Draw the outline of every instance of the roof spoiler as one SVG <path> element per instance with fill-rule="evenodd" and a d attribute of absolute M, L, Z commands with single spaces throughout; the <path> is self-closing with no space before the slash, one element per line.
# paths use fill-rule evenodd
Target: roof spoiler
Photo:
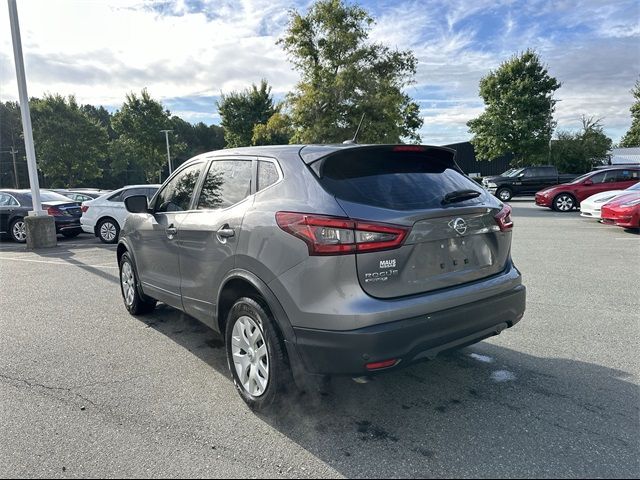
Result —
<path fill-rule="evenodd" d="M 311 145 L 305 146 L 300 150 L 299 154 L 304 163 L 310 166 L 319 160 L 323 160 L 332 156 L 346 154 L 350 151 L 357 150 L 360 152 L 366 150 L 396 152 L 421 153 L 430 158 L 462 173 L 464 173 L 455 160 L 456 154 L 456 150 L 446 147 L 423 145 L 402 144 L 390 145 L 368 145 L 346 144 L 338 145 Z"/>

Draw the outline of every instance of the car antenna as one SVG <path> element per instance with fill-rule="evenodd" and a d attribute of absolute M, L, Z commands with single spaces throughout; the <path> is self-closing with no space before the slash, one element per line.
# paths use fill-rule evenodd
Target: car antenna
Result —
<path fill-rule="evenodd" d="M 354 139 L 344 141 L 343 144 L 356 144 L 357 137 L 359 133 L 365 114 L 364 112 L 361 117 L 361 119 L 358 126 L 353 138 Z"/>

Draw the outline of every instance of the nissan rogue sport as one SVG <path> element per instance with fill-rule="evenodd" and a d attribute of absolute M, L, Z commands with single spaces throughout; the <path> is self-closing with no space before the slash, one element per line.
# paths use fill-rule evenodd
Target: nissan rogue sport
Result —
<path fill-rule="evenodd" d="M 117 249 L 124 306 L 134 315 L 149 313 L 159 300 L 192 316 L 224 335 L 229 368 L 238 392 L 250 407 L 261 410 L 280 398 L 292 379 L 303 386 L 305 379 L 333 375 L 364 376 L 436 357 L 439 352 L 475 343 L 516 324 L 525 311 L 525 288 L 510 255 L 512 231 L 511 209 L 464 175 L 455 162 L 453 149 L 429 146 L 352 144 L 256 147 L 222 150 L 196 156 L 176 170 L 149 203 L 144 195 L 128 197 L 125 201 L 129 213 Z"/>

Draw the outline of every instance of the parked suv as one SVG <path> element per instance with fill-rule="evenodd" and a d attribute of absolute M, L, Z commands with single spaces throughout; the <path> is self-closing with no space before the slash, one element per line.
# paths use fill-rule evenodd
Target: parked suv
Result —
<path fill-rule="evenodd" d="M 434 358 L 441 351 L 471 344 L 510 328 L 522 318 L 525 308 L 525 288 L 510 256 L 512 229 L 511 210 L 463 174 L 454 160 L 455 152 L 447 148 L 420 146 L 313 145 L 240 148 L 203 154 L 187 162 L 166 181 L 149 205 L 145 196 L 131 196 L 124 201 L 130 213 L 123 228 L 117 250 L 123 299 L 132 315 L 150 312 L 158 300 L 188 313 L 224 335 L 230 371 L 240 395 L 254 409 L 269 405 L 290 383 L 291 373 L 298 384 L 315 375 L 362 376 L 407 365 L 417 360 Z"/>
<path fill-rule="evenodd" d="M 544 188 L 573 180 L 577 176 L 570 174 L 559 174 L 555 166 L 535 166 L 533 167 L 525 167 L 506 172 L 503 175 L 494 177 L 485 177 L 483 180 L 483 186 L 491 193 L 503 201 L 509 201 L 513 196 L 532 195 Z"/>
<path fill-rule="evenodd" d="M 103 243 L 112 244 L 117 243 L 121 229 L 128 214 L 125 208 L 124 203 L 125 198 L 132 195 L 144 195 L 150 200 L 161 185 L 131 185 L 102 195 L 95 199 L 82 202 L 82 215 L 81 219 L 82 229 L 84 232 L 93 234 L 100 239 Z"/>

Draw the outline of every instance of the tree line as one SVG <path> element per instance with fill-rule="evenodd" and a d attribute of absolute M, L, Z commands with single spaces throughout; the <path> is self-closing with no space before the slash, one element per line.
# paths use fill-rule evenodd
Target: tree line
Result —
<path fill-rule="evenodd" d="M 80 105 L 73 96 L 48 95 L 30 100 L 36 149 L 43 185 L 49 187 L 90 185 L 105 188 L 114 188 L 125 184 L 155 182 L 167 175 L 165 138 L 160 130 L 171 129 L 171 154 L 175 166 L 194 155 L 215 149 L 253 145 L 300 143 L 338 143 L 352 137 L 362 120 L 359 143 L 420 143 L 419 132 L 424 122 L 419 106 L 405 91 L 413 84 L 418 60 L 412 51 L 394 49 L 368 40 L 374 19 L 363 7 L 340 0 L 317 0 L 305 14 L 292 10 L 285 34 L 278 42 L 301 79 L 282 101 L 276 103 L 267 79 L 262 79 L 248 89 L 223 93 L 217 103 L 222 126 L 189 123 L 174 115 L 146 91 L 128 94 L 120 109 L 111 113 L 102 106 Z M 612 141 L 604 134 L 602 120 L 583 115 L 581 131 L 560 131 L 552 138 L 556 125 L 553 118 L 557 101 L 552 97 L 562 84 L 550 75 L 536 51 L 528 50 L 507 60 L 480 80 L 479 93 L 485 104 L 484 112 L 467 123 L 477 157 L 488 160 L 508 154 L 512 156 L 514 165 L 551 163 L 570 173 L 582 173 L 604 159 Z M 0 186 L 13 186 L 14 180 L 11 153 L 15 147 L 21 186 L 27 186 L 19 108 L 15 102 L 0 103 Z M 632 108 L 632 126 L 621 142 L 622 146 L 640 146 L 640 85 L 638 81 L 634 90 L 635 102 Z"/>

